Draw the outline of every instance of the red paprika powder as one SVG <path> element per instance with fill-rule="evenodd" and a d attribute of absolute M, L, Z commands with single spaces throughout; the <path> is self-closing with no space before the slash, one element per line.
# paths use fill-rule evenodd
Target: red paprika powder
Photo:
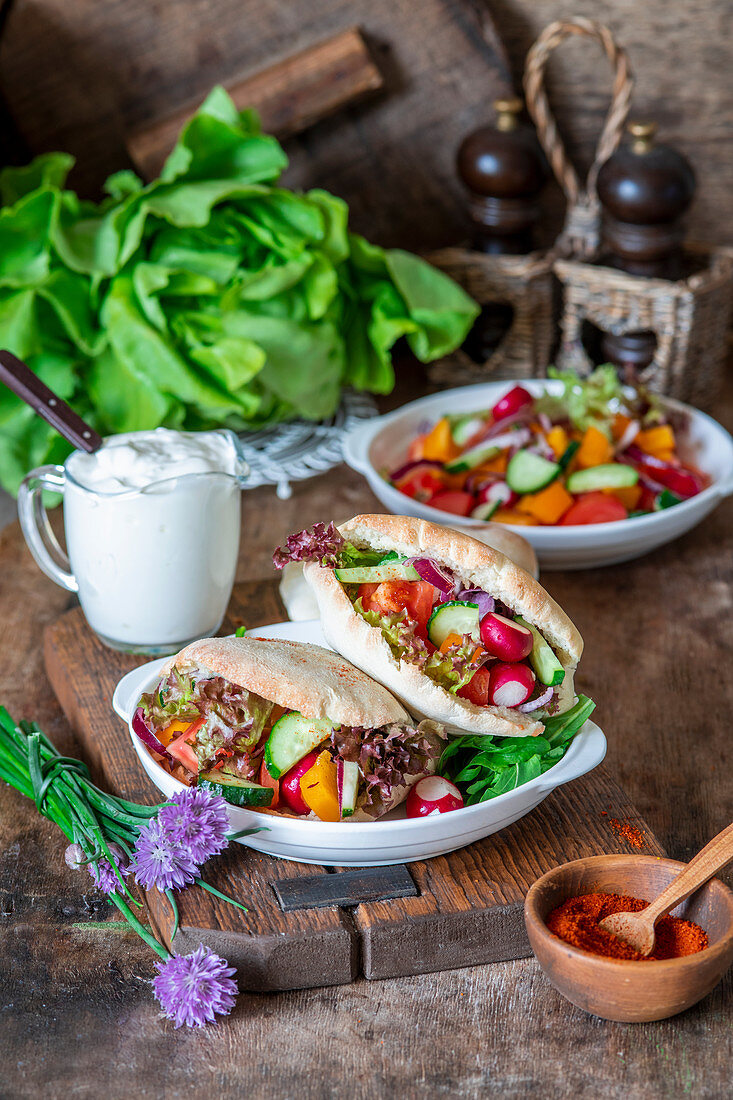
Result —
<path fill-rule="evenodd" d="M 693 922 L 669 916 L 661 918 L 655 925 L 656 945 L 650 956 L 643 956 L 633 948 L 612 934 L 599 928 L 599 922 L 609 915 L 619 912 L 639 912 L 650 904 L 645 900 L 613 894 L 593 893 L 568 899 L 547 916 L 546 925 L 551 932 L 573 946 L 606 957 L 637 961 L 670 959 L 697 953 L 708 946 L 708 937 L 704 930 Z"/>

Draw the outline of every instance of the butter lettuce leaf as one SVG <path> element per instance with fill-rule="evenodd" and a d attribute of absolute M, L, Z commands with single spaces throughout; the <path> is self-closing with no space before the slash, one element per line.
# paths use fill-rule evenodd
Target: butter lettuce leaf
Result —
<path fill-rule="evenodd" d="M 83 200 L 65 184 L 74 159 L 63 153 L 44 154 L 25 167 L 0 171 L 0 345 L 30 362 L 52 362 L 56 389 L 103 434 L 168 426 L 195 430 L 225 425 L 240 431 L 299 417 L 318 421 L 335 413 L 344 386 L 385 394 L 395 385 L 391 350 L 402 337 L 423 362 L 445 354 L 463 341 L 479 310 L 475 303 L 446 276 L 409 252 L 383 249 L 350 232 L 344 201 L 318 188 L 301 194 L 278 185 L 288 159 L 275 138 L 263 133 L 254 111 L 238 111 L 224 90 L 216 87 L 184 128 L 158 179 L 145 183 L 127 169 L 109 176 L 102 202 Z M 31 466 L 63 459 L 69 447 L 15 398 L 0 394 L 0 417 L 6 434 L 0 446 L 0 483 L 12 493 Z"/>

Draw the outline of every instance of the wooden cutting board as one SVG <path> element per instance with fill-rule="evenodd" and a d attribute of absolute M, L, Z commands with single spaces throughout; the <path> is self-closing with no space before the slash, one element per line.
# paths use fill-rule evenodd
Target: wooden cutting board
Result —
<path fill-rule="evenodd" d="M 568 860 L 600 854 L 638 852 L 663 856 L 663 849 L 624 792 L 601 766 L 585 777 L 555 791 L 532 813 L 495 835 L 449 855 L 405 866 L 351 870 L 308 866 L 263 855 L 236 844 L 205 868 L 206 881 L 249 907 L 247 915 L 193 886 L 179 895 L 180 927 L 173 946 L 183 954 L 202 941 L 236 965 L 242 987 L 258 990 L 306 988 L 347 983 L 362 975 L 370 979 L 422 973 L 530 955 L 521 909 L 527 889 L 542 873 Z M 133 752 L 126 727 L 111 709 L 112 691 L 121 676 L 144 660 L 110 651 L 96 639 L 77 607 L 46 628 L 44 642 L 46 670 L 59 701 L 82 743 L 84 755 L 98 784 L 128 799 L 152 804 L 159 799 Z M 250 628 L 285 619 L 274 581 L 236 586 L 222 634 L 244 624 Z M 170 945 L 171 915 L 166 899 L 153 891 L 147 894 L 151 923 Z M 632 848 L 618 832 L 622 822 L 630 822 L 644 837 L 643 846 Z"/>

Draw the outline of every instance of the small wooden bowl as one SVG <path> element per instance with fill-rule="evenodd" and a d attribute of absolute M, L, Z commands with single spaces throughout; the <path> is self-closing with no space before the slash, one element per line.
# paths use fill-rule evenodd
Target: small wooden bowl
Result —
<path fill-rule="evenodd" d="M 653 900 L 686 865 L 679 862 L 650 856 L 612 855 L 582 859 L 559 866 L 541 877 L 530 889 L 525 900 L 525 922 L 531 946 L 549 982 L 577 1007 L 605 1019 L 626 1022 L 654 1021 L 673 1016 L 698 1002 L 718 984 L 733 959 L 733 894 L 721 881 L 713 879 L 671 913 L 696 922 L 708 933 L 709 948 L 693 955 L 664 961 L 635 961 L 606 959 L 574 947 L 549 932 L 544 918 L 568 898 L 594 892 L 612 893 Z"/>

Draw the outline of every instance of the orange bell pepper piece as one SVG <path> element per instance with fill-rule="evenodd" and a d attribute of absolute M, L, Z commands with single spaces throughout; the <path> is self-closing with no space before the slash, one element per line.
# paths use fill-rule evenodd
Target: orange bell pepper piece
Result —
<path fill-rule="evenodd" d="M 618 441 L 622 437 L 629 426 L 632 423 L 631 418 L 621 413 L 617 413 L 614 417 L 611 426 L 611 433 L 614 441 Z"/>
<path fill-rule="evenodd" d="M 175 719 L 157 735 L 163 745 L 167 746 L 187 731 L 191 738 L 203 723 L 204 718 L 199 718 L 194 720 L 188 719 Z"/>
<path fill-rule="evenodd" d="M 635 439 L 636 445 L 644 452 L 658 458 L 666 459 L 667 454 L 674 451 L 676 444 L 674 432 L 670 425 L 659 425 L 639 432 Z"/>
<path fill-rule="evenodd" d="M 602 491 L 610 496 L 614 497 L 630 512 L 635 510 L 642 494 L 642 487 L 638 484 L 633 486 L 604 490 Z"/>
<path fill-rule="evenodd" d="M 609 440 L 603 432 L 592 424 L 586 430 L 583 435 L 580 447 L 575 456 L 579 468 L 587 468 L 592 467 L 610 462 L 613 457 L 613 449 Z"/>
<path fill-rule="evenodd" d="M 552 449 L 556 459 L 559 459 L 565 452 L 569 443 L 569 438 L 567 433 L 562 426 L 554 426 L 547 434 L 546 438 L 549 445 Z"/>
<path fill-rule="evenodd" d="M 483 463 L 470 472 L 474 474 L 505 473 L 508 463 L 508 458 L 507 454 L 499 454 L 494 458 Z"/>
<path fill-rule="evenodd" d="M 444 654 L 453 645 L 460 645 L 463 640 L 463 636 L 453 632 L 448 634 L 439 648 L 439 652 Z M 471 660 L 476 660 L 477 656 L 482 655 L 486 652 L 483 646 L 477 644 L 471 656 Z"/>
<path fill-rule="evenodd" d="M 300 790 L 304 801 L 315 814 L 323 821 L 336 822 L 340 821 L 340 815 L 337 780 L 337 765 L 332 759 L 328 751 L 322 751 L 314 764 L 300 779 Z"/>
<path fill-rule="evenodd" d="M 555 481 L 538 493 L 523 496 L 516 504 L 517 510 L 533 517 L 541 523 L 547 525 L 554 525 L 566 513 L 573 503 L 573 498 L 560 481 Z"/>
<path fill-rule="evenodd" d="M 539 525 L 537 519 L 530 515 L 513 509 L 507 509 L 499 508 L 491 517 L 491 522 L 496 522 L 508 524 L 529 526 L 534 525 Z"/>
<path fill-rule="evenodd" d="M 456 457 L 460 453 L 460 449 L 453 440 L 449 422 L 447 418 L 441 418 L 424 439 L 422 449 L 422 457 L 428 460 L 446 462 Z"/>

